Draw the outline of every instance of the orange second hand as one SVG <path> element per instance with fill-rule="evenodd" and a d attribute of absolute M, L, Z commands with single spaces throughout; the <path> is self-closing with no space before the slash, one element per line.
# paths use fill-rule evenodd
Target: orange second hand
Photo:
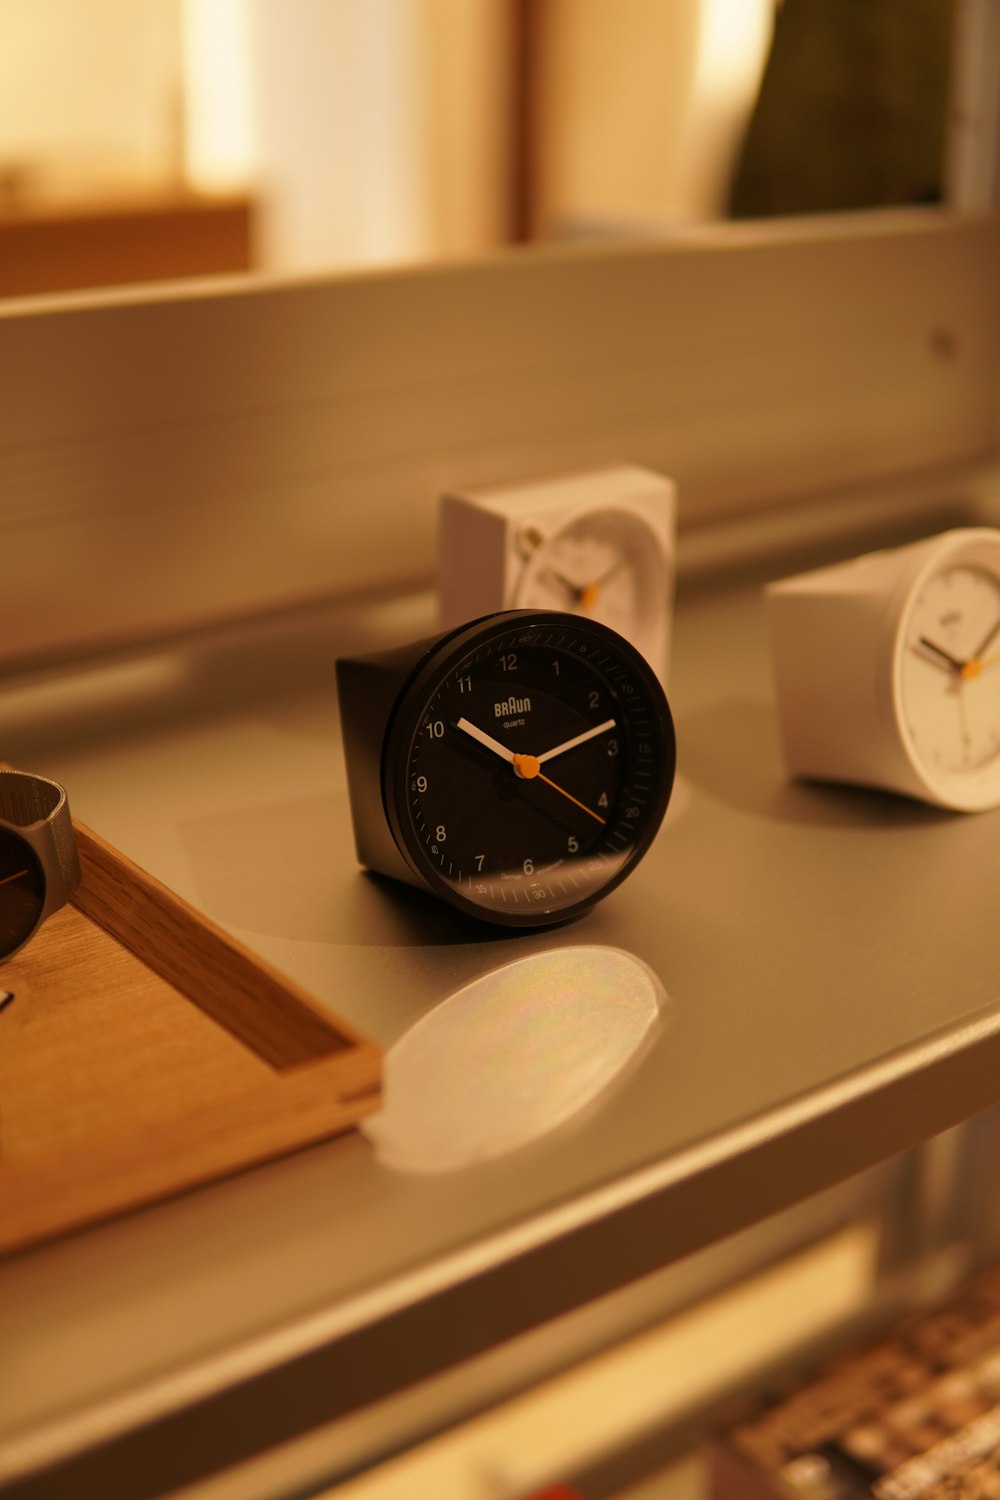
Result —
<path fill-rule="evenodd" d="M 538 777 L 577 806 L 597 821 L 603 825 L 606 821 L 577 799 L 571 794 L 554 782 L 540 771 L 537 773 Z"/>

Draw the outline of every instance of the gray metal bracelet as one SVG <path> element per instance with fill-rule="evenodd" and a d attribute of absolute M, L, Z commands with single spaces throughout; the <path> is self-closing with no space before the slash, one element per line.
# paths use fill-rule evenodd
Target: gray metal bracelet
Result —
<path fill-rule="evenodd" d="M 65 904 L 81 880 L 81 872 L 66 789 L 49 778 L 5 768 L 0 771 L 0 959 L 10 956 L 25 944 L 48 916 Z"/>
<path fill-rule="evenodd" d="M 80 870 L 67 793 L 60 784 L 48 778 L 15 770 L 0 771 L 0 819 L 23 829 L 43 820 L 50 823 L 53 842 L 67 898 L 79 883 Z"/>

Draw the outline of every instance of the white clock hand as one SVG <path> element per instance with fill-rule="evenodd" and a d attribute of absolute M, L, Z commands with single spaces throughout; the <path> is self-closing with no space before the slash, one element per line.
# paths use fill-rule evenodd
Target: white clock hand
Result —
<path fill-rule="evenodd" d="M 606 821 L 562 787 L 553 782 L 540 771 L 540 761 L 546 757 L 536 757 L 512 752 L 462 716 L 457 722 L 457 727 L 481 744 L 512 764 L 516 774 L 522 779 L 532 780 L 536 777 L 550 786 L 601 824 Z M 613 720 L 550 752 L 549 756 L 590 738 L 613 724 Z"/>
<path fill-rule="evenodd" d="M 616 726 L 616 721 L 612 718 L 595 727 L 553 747 L 537 757 L 537 762 L 541 764 L 565 752 L 582 744 Z"/>
<path fill-rule="evenodd" d="M 480 729 L 462 716 L 457 722 L 457 727 L 487 748 L 508 762 L 513 763 L 514 759 L 514 753 L 484 731 Z"/>

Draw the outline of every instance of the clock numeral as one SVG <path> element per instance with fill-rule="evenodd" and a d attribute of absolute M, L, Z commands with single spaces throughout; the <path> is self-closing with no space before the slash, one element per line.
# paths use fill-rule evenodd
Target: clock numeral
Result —
<path fill-rule="evenodd" d="M 636 806 L 631 806 L 625 809 L 625 817 L 628 819 L 633 820 L 639 817 L 640 809 Z"/>
<path fill-rule="evenodd" d="M 476 860 L 477 872 L 482 872 L 486 857 L 484 854 L 478 854 L 474 856 L 475 862 Z"/>
<path fill-rule="evenodd" d="M 618 756 L 619 752 L 619 746 L 616 739 L 612 739 L 607 742 L 607 754 L 609 758 L 614 758 Z"/>
<path fill-rule="evenodd" d="M 428 786 L 428 780 L 426 776 L 422 775 L 417 777 L 412 785 L 411 789 L 421 793 L 427 792 Z"/>
<path fill-rule="evenodd" d="M 445 727 L 443 721 L 428 721 L 424 726 L 431 739 L 439 739 L 444 737 Z"/>
<path fill-rule="evenodd" d="M 529 858 L 524 860 L 523 865 L 523 875 L 530 876 L 534 874 L 534 865 L 532 859 Z"/>
<path fill-rule="evenodd" d="M 560 663 L 558 659 L 553 659 L 552 664 L 556 677 L 560 675 Z"/>
<path fill-rule="evenodd" d="M 600 705 L 600 695 L 598 690 L 594 689 L 589 692 L 589 707 L 592 709 L 597 709 Z"/>
<path fill-rule="evenodd" d="M 446 840 L 447 836 L 446 826 L 442 824 L 437 826 L 435 836 L 438 843 L 442 843 Z"/>
<path fill-rule="evenodd" d="M 607 808 L 609 805 L 609 800 L 606 793 L 602 792 L 598 799 L 598 805 L 603 808 Z"/>
<path fill-rule="evenodd" d="M 458 683 L 459 691 L 463 694 L 472 692 L 472 680 L 471 675 L 466 674 L 458 677 Z"/>
<path fill-rule="evenodd" d="M 568 837 L 567 844 L 567 849 L 570 854 L 574 854 L 578 852 L 579 848 L 579 842 L 577 838 L 572 835 Z"/>
<path fill-rule="evenodd" d="M 517 653 L 510 653 L 508 654 L 501 654 L 500 663 L 502 670 L 506 672 L 511 672 L 517 669 Z"/>
<path fill-rule="evenodd" d="M 621 692 L 626 696 L 633 696 L 635 691 L 634 685 L 630 682 L 627 681 L 622 684 Z"/>

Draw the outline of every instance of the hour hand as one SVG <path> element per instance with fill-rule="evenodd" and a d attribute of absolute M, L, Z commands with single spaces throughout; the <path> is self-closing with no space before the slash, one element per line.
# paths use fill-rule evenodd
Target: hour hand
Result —
<path fill-rule="evenodd" d="M 917 641 L 917 646 L 923 649 L 924 653 L 931 653 L 930 659 L 934 664 L 954 672 L 961 674 L 966 666 L 966 662 L 958 658 L 926 637 L 921 635 Z"/>
<path fill-rule="evenodd" d="M 457 728 L 461 730 L 482 745 L 503 759 L 512 764 L 514 760 L 514 753 L 491 736 L 462 716 L 457 722 Z"/>
<path fill-rule="evenodd" d="M 579 603 L 584 593 L 583 589 L 553 567 L 547 567 L 541 576 L 552 580 L 565 592 L 575 605 Z"/>

